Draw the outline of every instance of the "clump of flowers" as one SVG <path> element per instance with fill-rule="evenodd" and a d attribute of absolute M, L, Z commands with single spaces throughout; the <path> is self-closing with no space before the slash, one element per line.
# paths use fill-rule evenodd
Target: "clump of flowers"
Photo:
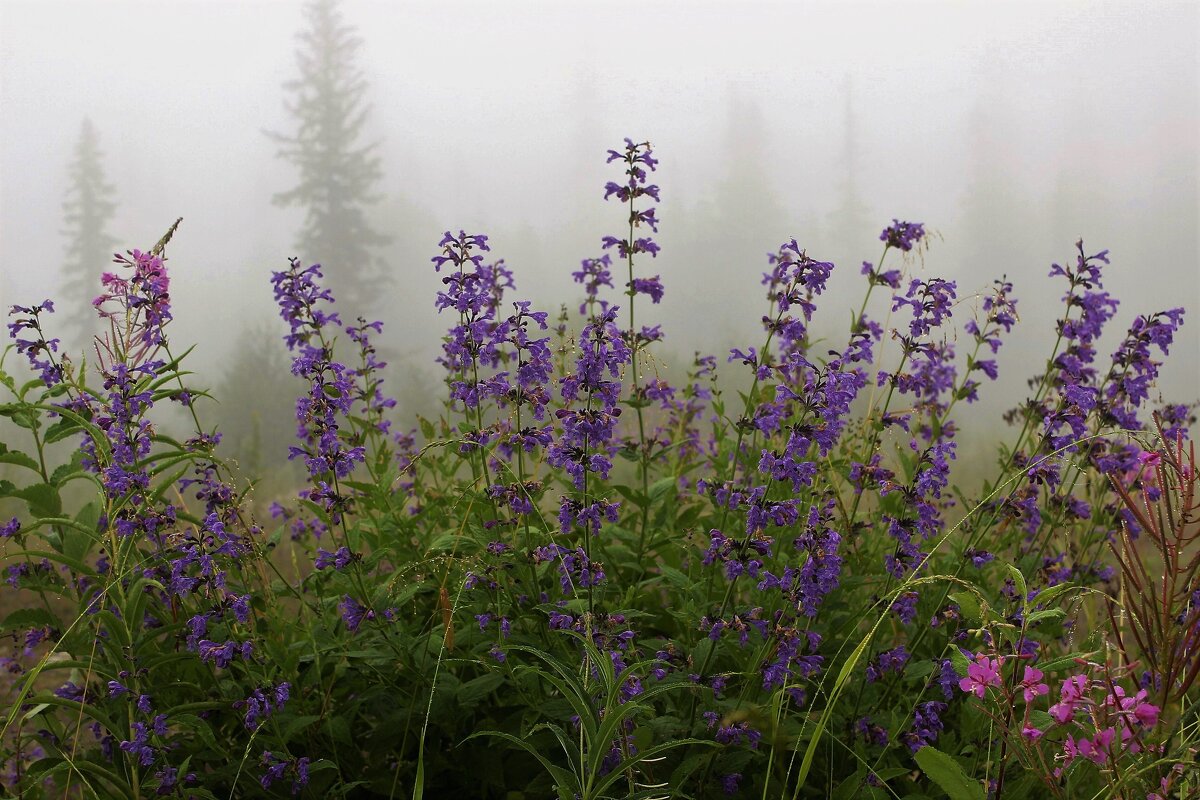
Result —
<path fill-rule="evenodd" d="M 632 138 L 608 154 L 616 175 L 603 194 L 620 204 L 622 229 L 573 272 L 577 296 L 552 317 L 517 295 L 517 275 L 482 234 L 446 231 L 431 262 L 440 281 L 433 304 L 447 322 L 437 359 L 445 390 L 437 413 L 399 425 L 407 410 L 392 396 L 384 324 L 336 307 L 320 266 L 293 260 L 271 279 L 297 389 L 295 442 L 275 455 L 296 465 L 261 484 L 223 457 L 222 430 L 201 424 L 209 393 L 193 385 L 169 336 L 172 310 L 165 246 L 127 252 L 103 278 L 96 308 L 108 325 L 85 366 L 60 354 L 49 302 L 12 308 L 10 361 L 0 358 L 0 557 L 10 609 L 0 616 L 0 781 L 14 797 L 505 795 L 513 789 L 555 796 L 924 796 L 1186 798 L 1199 786 L 1192 743 L 1200 596 L 1193 405 L 1162 403 L 1148 426 L 1159 375 L 1185 320 L 1181 308 L 1138 315 L 1103 363 L 1098 349 L 1120 306 L 1102 286 L 1103 251 L 1051 269 L 1066 286 L 1052 350 L 990 474 L 959 414 L 1008 372 L 1004 343 L 1018 322 L 1016 292 L 1005 277 L 985 288 L 937 277 L 926 225 L 897 219 L 881 231 L 878 261 L 861 261 L 861 295 L 840 334 L 821 327 L 836 267 L 788 237 L 766 257 L 761 337 L 730 350 L 727 368 L 703 353 L 682 361 L 655 351 L 664 327 L 637 317 L 666 300 L 672 263 L 658 245 L 657 153 Z"/>

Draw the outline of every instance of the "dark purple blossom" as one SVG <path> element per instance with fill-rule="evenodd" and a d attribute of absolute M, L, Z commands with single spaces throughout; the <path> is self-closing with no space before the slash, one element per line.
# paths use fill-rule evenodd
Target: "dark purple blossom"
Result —
<path fill-rule="evenodd" d="M 664 290 L 659 275 L 652 278 L 636 278 L 632 281 L 631 290 L 631 294 L 645 294 L 650 296 L 654 304 L 658 304 L 661 300 L 663 296 Z"/>
<path fill-rule="evenodd" d="M 917 705 L 914 715 L 913 725 L 911 730 L 903 734 L 902 738 L 909 748 L 914 753 L 923 747 L 933 744 L 937 739 L 939 734 L 944 728 L 940 716 L 945 710 L 948 704 L 938 701 L 928 701 Z"/>
<path fill-rule="evenodd" d="M 866 743 L 881 747 L 886 747 L 889 740 L 888 731 L 883 727 L 874 723 L 868 715 L 857 720 L 854 724 L 854 733 Z"/>
<path fill-rule="evenodd" d="M 318 548 L 314 565 L 316 569 L 320 570 L 332 567 L 336 570 L 340 570 L 344 569 L 358 557 L 350 551 L 348 547 L 342 546 L 337 551 L 333 552 Z"/>
<path fill-rule="evenodd" d="M 887 672 L 901 673 L 911 657 L 905 646 L 901 645 L 880 653 L 867 664 L 866 671 L 866 678 L 868 682 L 874 682 L 880 680 Z"/>
<path fill-rule="evenodd" d="M 907 252 L 925 236 L 925 231 L 922 223 L 902 222 L 897 219 L 893 219 L 893 224 L 881 232 L 879 239 L 889 247 L 894 247 Z"/>
<path fill-rule="evenodd" d="M 893 602 L 890 608 L 900 619 L 902 623 L 909 624 L 915 620 L 919 596 L 916 592 L 908 591 L 900 594 Z"/>
<path fill-rule="evenodd" d="M 349 595 L 344 595 L 342 600 L 339 604 L 342 619 L 351 633 L 357 632 L 363 621 L 375 619 L 375 612 L 361 604 Z"/>
<path fill-rule="evenodd" d="M 49 299 L 38 305 L 29 307 L 13 305 L 8 316 L 20 315 L 16 320 L 7 324 L 10 336 L 14 341 L 18 353 L 26 357 L 31 367 L 38 372 L 41 380 L 46 387 L 53 387 L 63 380 L 63 368 L 54 358 L 53 353 L 57 352 L 60 340 L 56 338 L 47 339 L 42 331 L 40 315 L 44 313 L 54 313 L 54 307 Z M 21 338 L 21 332 L 27 330 L 33 334 L 33 338 Z"/>
<path fill-rule="evenodd" d="M 244 700 L 234 703 L 234 707 L 245 711 L 244 724 L 248 730 L 252 730 L 285 705 L 290 697 L 290 683 L 283 682 L 274 687 L 257 688 Z"/>

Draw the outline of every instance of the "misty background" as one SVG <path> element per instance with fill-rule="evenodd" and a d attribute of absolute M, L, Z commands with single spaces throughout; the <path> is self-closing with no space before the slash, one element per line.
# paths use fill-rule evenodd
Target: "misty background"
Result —
<path fill-rule="evenodd" d="M 1051 262 L 1073 260 L 1075 240 L 1112 253 L 1105 284 L 1122 302 L 1100 350 L 1101 367 L 1136 314 L 1183 305 L 1190 312 L 1157 388 L 1166 401 L 1200 399 L 1200 171 L 1200 3 L 485 3 L 344 1 L 334 5 L 344 27 L 362 40 L 350 58 L 363 80 L 356 147 L 377 143 L 365 223 L 381 241 L 320 256 L 331 277 L 361 271 L 359 308 L 340 304 L 345 322 L 359 315 L 384 321 L 388 391 L 401 401 L 396 418 L 407 427 L 415 413 L 437 414 L 441 378 L 433 361 L 449 319 L 438 319 L 432 304 L 441 282 L 429 262 L 445 229 L 484 233 L 516 274 L 516 294 L 551 312 L 583 296 L 569 275 L 625 224 L 621 205 L 602 201 L 604 182 L 621 178 L 604 156 L 626 136 L 651 142 L 660 161 L 660 256 L 637 263 L 640 275 L 661 273 L 667 295 L 660 306 L 639 303 L 639 323 L 662 323 L 667 337 L 652 356 L 666 376 L 678 378 L 694 354 L 760 344 L 765 255 L 793 236 L 811 255 L 838 264 L 829 292 L 819 301 L 814 330 L 841 342 L 865 289 L 859 266 L 880 256 L 879 232 L 895 217 L 922 222 L 936 235 L 924 257 L 907 259 L 912 275 L 954 278 L 959 286 L 958 330 L 993 280 L 1005 274 L 1014 284 L 1021 321 L 999 354 L 1000 382 L 982 387 L 980 407 L 961 412 L 960 446 L 970 451 L 1002 433 L 999 413 L 1016 404 L 1051 350 L 1064 282 L 1046 278 Z M 201 343 L 189 360 L 197 385 L 213 387 L 222 405 L 201 415 L 218 421 L 248 472 L 283 462 L 298 381 L 291 377 L 268 277 L 296 255 L 304 261 L 305 207 L 272 202 L 300 181 L 295 162 L 278 157 L 281 141 L 299 129 L 284 84 L 302 77 L 297 56 L 314 52 L 297 34 L 312 29 L 313 16 L 301 2 L 4 2 L 0 2 L 0 304 L 30 304 L 67 295 L 91 256 L 72 252 L 68 208 L 86 119 L 90 122 L 113 249 L 150 248 L 178 216 L 184 221 L 168 249 L 176 344 Z M 48 326 L 71 353 L 82 353 L 88 335 L 78 307 L 61 302 Z M 868 313 L 882 321 L 888 306 L 878 292 Z"/>

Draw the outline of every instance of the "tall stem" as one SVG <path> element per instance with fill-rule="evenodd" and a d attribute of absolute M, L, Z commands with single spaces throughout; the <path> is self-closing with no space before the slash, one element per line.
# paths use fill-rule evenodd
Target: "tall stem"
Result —
<path fill-rule="evenodd" d="M 639 460 L 643 499 L 638 548 L 639 562 L 644 551 L 649 511 L 649 501 L 648 478 L 649 472 L 648 451 L 646 441 L 643 408 L 643 398 L 640 384 L 638 354 L 640 341 L 635 325 L 635 301 L 633 258 L 635 222 L 637 218 L 633 203 L 635 199 L 631 196 L 629 202 L 629 215 L 627 255 L 629 286 L 629 334 L 631 353 L 631 371 L 632 381 L 630 395 L 637 417 L 639 438 L 638 445 Z M 633 170 L 633 161 L 629 159 L 629 168 Z"/>

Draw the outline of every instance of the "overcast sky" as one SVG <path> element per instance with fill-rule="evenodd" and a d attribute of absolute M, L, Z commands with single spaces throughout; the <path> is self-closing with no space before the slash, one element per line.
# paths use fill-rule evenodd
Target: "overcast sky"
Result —
<path fill-rule="evenodd" d="M 663 255 L 652 265 L 669 292 L 658 313 L 680 354 L 757 340 L 763 255 L 791 235 L 837 261 L 849 296 L 837 295 L 828 305 L 840 324 L 859 295 L 857 264 L 878 257 L 878 232 L 893 216 L 923 221 L 941 234 L 922 270 L 957 278 L 966 294 L 1006 272 L 1025 306 L 1021 347 L 1049 345 L 1058 286 L 1045 279 L 1051 261 L 1069 258 L 1075 239 L 1112 250 L 1109 287 L 1124 300 L 1115 330 L 1138 313 L 1182 304 L 1200 313 L 1197 161 L 1200 127 L 1197 3 L 542 3 L 376 2 L 346 0 L 342 13 L 365 39 L 359 61 L 371 86 L 370 138 L 380 141 L 385 173 L 378 219 L 403 233 L 387 255 L 398 278 L 373 309 L 419 363 L 438 342 L 430 303 L 438 281 L 427 265 L 443 229 L 490 231 L 524 287 L 544 306 L 575 298 L 568 272 L 620 226 L 620 210 L 602 201 L 605 150 L 627 135 L 652 141 L 661 160 Z M 217 371 L 250 325 L 272 319 L 268 272 L 286 266 L 301 217 L 269 202 L 294 179 L 263 130 L 289 131 L 280 84 L 295 76 L 295 35 L 305 22 L 298 2 L 84 2 L 0 0 L 0 297 L 5 305 L 54 297 L 63 259 L 62 212 L 68 162 L 85 115 L 96 124 L 119 209 L 111 232 L 129 246 L 150 246 L 178 215 L 186 220 L 170 250 L 179 339 L 204 339 L 197 363 Z M 1190 315 L 1162 389 L 1178 400 L 1200 397 L 1200 318 Z M 852 238 L 839 223 L 850 185 L 869 222 Z M 1032 353 L 1010 350 L 1000 364 L 1030 374 Z M 757 168 L 763 184 L 737 180 Z"/>

